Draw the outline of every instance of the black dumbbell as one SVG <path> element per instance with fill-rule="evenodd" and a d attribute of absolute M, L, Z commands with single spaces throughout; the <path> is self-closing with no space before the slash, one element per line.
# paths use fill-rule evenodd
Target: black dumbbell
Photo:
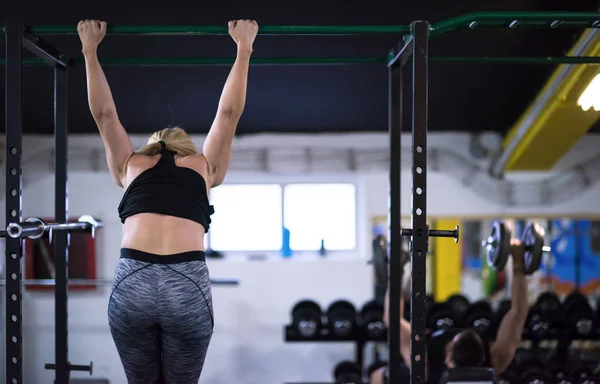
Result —
<path fill-rule="evenodd" d="M 558 365 L 553 369 L 554 381 L 557 384 L 578 384 L 573 378 L 570 373 L 570 370 L 566 367 L 562 365 Z"/>
<path fill-rule="evenodd" d="M 521 357 L 517 363 L 517 368 L 519 376 L 518 384 L 553 384 L 554 380 L 553 376 L 549 371 L 543 361 L 534 356 L 528 354 L 525 356 Z"/>
<path fill-rule="evenodd" d="M 593 370 L 590 369 L 582 364 L 577 364 L 576 366 L 572 367 L 570 371 L 570 375 L 572 378 L 575 384 L 598 384 L 598 381 L 594 374 Z"/>
<path fill-rule="evenodd" d="M 518 380 L 519 376 L 516 368 L 513 364 L 504 371 L 499 375 L 498 376 L 496 384 L 519 384 Z"/>
<path fill-rule="evenodd" d="M 463 319 L 470 305 L 470 301 L 466 296 L 459 294 L 454 294 L 447 298 L 448 299 L 444 302 L 452 309 L 456 316 L 459 322 Z"/>
<path fill-rule="evenodd" d="M 427 313 L 426 320 L 426 328 L 432 331 L 440 330 L 444 329 L 448 329 L 456 327 L 458 322 L 456 316 L 451 307 L 444 303 L 436 303 L 431 307 Z"/>
<path fill-rule="evenodd" d="M 365 337 L 370 340 L 375 340 L 381 338 L 384 334 L 385 336 L 386 328 L 383 321 L 384 307 L 380 302 L 373 300 L 364 304 L 361 310 L 362 325 Z"/>
<path fill-rule="evenodd" d="M 494 314 L 489 302 L 481 300 L 472 304 L 468 309 L 465 316 L 464 326 L 475 329 L 480 335 L 487 337 L 492 329 Z"/>
<path fill-rule="evenodd" d="M 356 310 L 353 304 L 345 300 L 339 300 L 330 304 L 327 311 L 328 326 L 332 335 L 338 337 L 349 337 L 357 328 L 357 315 Z"/>
<path fill-rule="evenodd" d="M 594 314 L 586 296 L 579 292 L 574 292 L 566 296 L 563 302 L 563 307 L 567 327 L 572 338 L 578 338 L 585 339 L 590 337 L 594 333 L 596 323 Z"/>
<path fill-rule="evenodd" d="M 293 326 L 299 336 L 310 339 L 319 335 L 322 328 L 322 309 L 317 303 L 311 300 L 302 300 L 294 306 L 291 313 Z"/>
<path fill-rule="evenodd" d="M 551 336 L 555 327 L 557 326 L 560 320 L 561 304 L 560 300 L 556 294 L 552 292 L 543 292 L 538 298 L 535 303 L 530 309 L 528 314 L 527 325 L 529 335 L 532 339 L 537 341 L 544 340 Z"/>
<path fill-rule="evenodd" d="M 503 270 L 507 262 L 510 252 L 510 243 L 512 232 L 501 222 L 497 221 L 493 223 L 490 236 L 481 243 L 486 249 L 486 257 L 489 266 L 497 270 Z M 525 266 L 524 273 L 528 275 L 532 274 L 540 268 L 542 260 L 543 253 L 552 251 L 550 247 L 544 245 L 544 231 L 540 226 L 530 221 L 524 228 L 521 240 L 525 248 L 524 262 Z"/>
<path fill-rule="evenodd" d="M 333 375 L 335 380 L 335 384 L 362 384 L 362 376 L 361 369 L 359 365 L 351 361 L 342 361 L 335 366 Z"/>

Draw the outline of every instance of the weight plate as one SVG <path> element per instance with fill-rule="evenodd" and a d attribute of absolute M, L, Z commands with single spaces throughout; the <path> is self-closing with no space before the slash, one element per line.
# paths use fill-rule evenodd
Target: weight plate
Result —
<path fill-rule="evenodd" d="M 544 240 L 542 234 L 538 231 L 537 224 L 529 222 L 523 230 L 522 238 L 522 242 L 525 247 L 524 261 L 525 265 L 525 274 L 530 275 L 539 269 L 541 265 L 543 253 Z"/>
<path fill-rule="evenodd" d="M 339 300 L 330 304 L 327 310 L 327 317 L 343 315 L 344 317 L 349 316 L 355 316 L 356 310 L 353 304 L 348 301 L 344 300 Z"/>
<path fill-rule="evenodd" d="M 494 317 L 493 311 L 490 304 L 486 301 L 481 300 L 474 303 L 470 306 L 465 315 L 465 326 L 468 327 L 473 328 L 481 334 L 485 334 L 491 329 L 492 321 Z"/>
<path fill-rule="evenodd" d="M 363 306 L 361 310 L 361 316 L 365 317 L 364 316 L 369 313 L 373 313 L 374 312 L 383 314 L 384 309 L 384 305 L 381 303 L 375 300 L 371 300 L 371 301 L 366 302 Z"/>
<path fill-rule="evenodd" d="M 511 233 L 502 222 L 498 221 L 493 222 L 491 232 L 489 238 L 483 243 L 486 248 L 486 256 L 488 265 L 497 270 L 502 270 L 506 265 L 510 252 L 510 245 Z"/>
<path fill-rule="evenodd" d="M 437 303 L 427 312 L 426 321 L 426 328 L 433 330 L 453 328 L 457 324 L 457 319 L 454 312 L 447 304 L 443 303 Z"/>
<path fill-rule="evenodd" d="M 575 310 L 582 308 L 589 307 L 589 303 L 586 296 L 580 292 L 574 291 L 565 297 L 563 304 L 564 308 L 567 313 L 573 312 Z"/>
<path fill-rule="evenodd" d="M 349 361 L 342 361 L 335 366 L 333 374 L 337 384 L 348 383 L 359 383 L 361 375 L 361 368 L 356 363 Z"/>
<path fill-rule="evenodd" d="M 547 314 L 551 314 L 555 313 L 561 309 L 561 303 L 559 297 L 553 292 L 542 292 L 538 297 L 534 306 L 539 308 L 540 312 Z"/>
<path fill-rule="evenodd" d="M 462 318 L 468 309 L 470 304 L 469 300 L 464 295 L 456 294 L 451 296 L 446 300 L 446 304 L 454 311 L 458 318 Z"/>
<path fill-rule="evenodd" d="M 570 375 L 576 382 L 580 383 L 593 384 L 595 383 L 593 370 L 590 369 L 584 366 L 578 366 L 580 367 L 575 367 L 571 370 Z"/>
<path fill-rule="evenodd" d="M 317 317 L 321 317 L 322 310 L 319 305 L 315 302 L 311 300 L 302 300 L 297 303 L 293 308 L 291 314 L 293 319 L 304 316 Z"/>

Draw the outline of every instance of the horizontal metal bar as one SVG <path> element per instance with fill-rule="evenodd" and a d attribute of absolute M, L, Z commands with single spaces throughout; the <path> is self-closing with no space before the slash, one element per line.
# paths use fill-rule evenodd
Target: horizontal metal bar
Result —
<path fill-rule="evenodd" d="M 489 64 L 538 65 L 581 64 L 600 65 L 600 57 L 584 56 L 574 57 L 496 57 L 492 56 L 472 57 L 430 56 L 430 62 L 437 63 Z M 113 67 L 165 67 L 194 66 L 209 66 L 232 65 L 235 59 L 231 58 L 138 58 L 112 59 L 100 59 L 101 65 Z M 338 65 L 383 64 L 389 65 L 393 62 L 384 57 L 310 57 L 296 58 L 274 57 L 272 58 L 255 58 L 250 62 L 254 65 Z M 46 65 L 41 59 L 23 59 L 23 65 L 29 66 Z M 83 60 L 72 60 L 68 64 L 82 64 Z M 0 58 L 0 66 L 5 66 L 5 60 Z"/>
<path fill-rule="evenodd" d="M 67 68 L 67 64 L 61 58 L 61 56 L 57 49 L 39 37 L 33 36 L 29 34 L 25 34 L 22 39 L 22 44 L 24 48 L 33 53 L 37 56 L 43 61 L 47 64 L 54 68 L 59 67 Z"/>
<path fill-rule="evenodd" d="M 6 230 L 5 234 L 12 238 L 23 238 L 28 237 L 33 239 L 42 237 L 44 234 L 48 233 L 51 241 L 52 231 L 91 232 L 93 237 L 96 229 L 103 227 L 103 223 L 89 215 L 84 215 L 79 218 L 77 222 L 67 223 L 45 223 L 42 219 L 33 217 L 28 219 L 24 222 L 16 223 L 9 223 Z"/>
<path fill-rule="evenodd" d="M 109 279 L 68 279 L 68 286 L 112 286 L 115 280 Z M 55 286 L 55 279 L 24 279 L 22 281 L 24 286 L 30 286 L 34 285 L 41 286 Z M 235 279 L 211 279 L 211 284 L 216 285 L 239 285 L 239 280 Z M 6 286 L 6 279 L 0 279 L 0 286 Z"/>
<path fill-rule="evenodd" d="M 429 236 L 432 237 L 455 237 L 456 232 L 454 231 L 456 230 L 435 230 L 431 229 L 430 231 L 429 229 Z M 401 232 L 402 236 L 413 236 L 414 232 L 412 229 L 402 229 Z"/>
<path fill-rule="evenodd" d="M 446 237 L 453 238 L 457 240 L 458 240 L 459 233 L 459 229 L 458 227 L 453 230 L 445 230 L 429 229 L 428 232 L 429 237 Z M 413 236 L 415 230 L 411 229 L 401 229 L 401 235 L 404 236 Z"/>
<path fill-rule="evenodd" d="M 460 29 L 480 27 L 509 27 L 514 28 L 518 27 L 541 28 L 571 28 L 600 27 L 600 12 L 477 12 L 463 15 L 433 24 L 430 34 L 433 37 L 452 32 Z M 563 23 L 554 23 L 558 21 Z"/>
<path fill-rule="evenodd" d="M 120 67 L 168 67 L 191 66 L 208 66 L 233 65 L 235 58 L 202 58 L 125 58 L 119 59 L 115 58 L 101 59 L 100 62 L 103 66 Z M 361 64 L 386 64 L 386 57 L 274 57 L 272 58 L 255 58 L 251 59 L 251 64 L 256 65 L 338 65 Z M 23 65 L 30 66 L 42 65 L 44 63 L 38 59 L 23 59 Z M 71 59 L 68 64 L 82 64 L 85 62 L 81 59 Z M 0 66 L 5 65 L 5 60 L 0 58 Z"/>
<path fill-rule="evenodd" d="M 80 371 L 89 372 L 91 376 L 93 373 L 93 362 L 89 362 L 91 363 L 88 365 L 80 365 L 72 364 L 68 363 L 67 366 L 68 371 Z M 50 363 L 46 363 L 43 367 L 47 370 L 56 370 L 56 364 Z"/>
<path fill-rule="evenodd" d="M 430 229 L 429 232 L 430 237 L 446 237 L 455 238 L 457 235 L 457 230 L 440 230 Z"/>
<path fill-rule="evenodd" d="M 472 28 L 476 26 L 501 27 L 516 26 L 523 27 L 574 28 L 599 26 L 600 12 L 476 12 L 463 15 L 436 23 L 431 28 L 433 34 L 445 33 L 464 28 Z M 353 35 L 386 34 L 410 34 L 410 27 L 405 25 L 326 25 L 324 26 L 261 26 L 258 34 L 267 35 Z M 222 25 L 214 26 L 172 25 L 115 25 L 108 27 L 107 34 L 122 35 L 224 35 L 228 34 L 227 26 Z M 55 26 L 29 26 L 27 31 L 40 35 L 77 35 L 76 26 Z"/>
<path fill-rule="evenodd" d="M 264 35 L 367 35 L 390 34 L 405 34 L 410 32 L 408 26 L 396 25 L 325 25 L 323 26 L 260 26 L 259 30 L 259 34 Z M 108 25 L 107 34 L 118 35 L 228 35 L 228 28 L 224 25 L 214 26 L 171 25 L 141 25 L 137 26 L 133 25 Z M 76 26 L 30 26 L 27 30 L 32 33 L 39 35 L 73 35 L 77 34 Z"/>
<path fill-rule="evenodd" d="M 535 65 L 542 64 L 552 65 L 563 64 L 600 64 L 600 57 L 592 56 L 559 56 L 537 57 L 516 57 L 504 56 L 458 57 L 449 57 L 430 57 L 430 61 L 434 62 L 476 64 L 531 64 Z"/>

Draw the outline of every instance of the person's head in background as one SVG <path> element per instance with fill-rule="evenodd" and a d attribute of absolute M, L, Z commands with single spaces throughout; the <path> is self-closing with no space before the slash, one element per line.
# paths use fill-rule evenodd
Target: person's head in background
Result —
<path fill-rule="evenodd" d="M 475 367 L 481 366 L 485 361 L 485 345 L 480 335 L 473 329 L 468 328 L 462 331 L 456 335 L 446 348 L 446 359 L 445 361 L 448 368 Z"/>
<path fill-rule="evenodd" d="M 146 145 L 137 152 L 137 154 L 149 156 L 159 155 L 161 151 L 160 141 L 164 142 L 166 149 L 175 152 L 180 156 L 191 156 L 198 153 L 197 149 L 189 135 L 181 128 L 177 127 L 167 128 L 153 133 L 148 140 Z"/>

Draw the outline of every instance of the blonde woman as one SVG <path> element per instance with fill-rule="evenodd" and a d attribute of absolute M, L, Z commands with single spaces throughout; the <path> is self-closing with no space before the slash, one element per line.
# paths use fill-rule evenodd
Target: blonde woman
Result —
<path fill-rule="evenodd" d="M 106 34 L 107 23 L 95 20 L 84 20 L 77 25 L 86 65 L 89 106 L 105 146 L 108 165 L 114 181 L 126 190 L 118 209 L 123 226 L 120 258 L 116 267 L 115 279 L 108 305 L 109 326 L 129 384 L 160 383 L 197 384 L 202 370 L 214 325 L 209 273 L 205 261 L 203 238 L 209 227 L 213 211 L 208 199 L 209 189 L 222 183 L 229 165 L 233 137 L 245 104 L 249 62 L 258 28 L 256 21 L 240 20 L 229 22 L 229 33 L 237 45 L 237 57 L 224 87 L 214 122 L 199 153 L 188 135 L 180 128 L 163 129 L 151 135 L 146 146 L 134 153 L 129 137 L 119 119 L 109 86 L 97 57 L 97 47 Z"/>

